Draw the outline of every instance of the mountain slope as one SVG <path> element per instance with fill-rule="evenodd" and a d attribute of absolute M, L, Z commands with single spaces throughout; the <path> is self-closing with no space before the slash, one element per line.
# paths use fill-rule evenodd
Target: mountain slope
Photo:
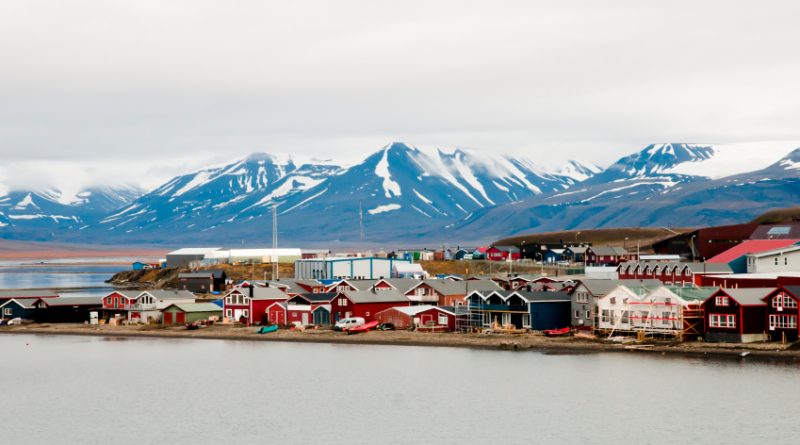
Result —
<path fill-rule="evenodd" d="M 201 234 L 230 242 L 244 238 L 269 239 L 271 228 L 271 206 L 276 206 L 280 216 L 281 236 L 286 238 L 323 241 L 331 237 L 355 240 L 360 238 L 362 220 L 366 239 L 371 240 L 398 235 L 398 229 L 407 234 L 435 225 L 446 224 L 464 217 L 479 209 L 522 200 L 543 193 L 564 189 L 595 172 L 594 168 L 575 163 L 570 166 L 573 176 L 547 173 L 528 160 L 461 149 L 448 152 L 437 150 L 424 150 L 401 143 L 393 143 L 374 153 L 358 164 L 345 168 L 311 164 L 297 166 L 291 161 L 281 162 L 266 154 L 255 155 L 228 165 L 177 177 L 102 220 L 100 224 L 87 230 L 87 234 L 102 232 L 135 240 L 162 241 Z"/>
<path fill-rule="evenodd" d="M 33 239 L 49 239 L 66 230 L 74 230 L 101 218 L 109 212 L 128 204 L 142 193 L 138 188 L 127 186 L 99 186 L 85 189 L 72 196 L 66 195 L 56 188 L 50 188 L 35 190 L 12 190 L 0 197 L 0 236 Z"/>
<path fill-rule="evenodd" d="M 717 179 L 667 172 L 685 162 L 706 162 L 714 152 L 705 149 L 683 153 L 680 157 L 665 160 L 654 156 L 652 165 L 639 162 L 655 151 L 661 152 L 664 147 L 655 150 L 650 146 L 638 154 L 620 159 L 613 168 L 577 185 L 567 191 L 541 196 L 522 202 L 500 206 L 477 213 L 471 220 L 463 220 L 451 228 L 447 238 L 454 239 L 470 236 L 479 239 L 499 234 L 504 236 L 528 232 L 577 229 L 581 228 L 709 225 L 742 222 L 774 207 L 784 207 L 800 201 L 800 149 L 796 149 L 784 157 L 761 169 Z"/>

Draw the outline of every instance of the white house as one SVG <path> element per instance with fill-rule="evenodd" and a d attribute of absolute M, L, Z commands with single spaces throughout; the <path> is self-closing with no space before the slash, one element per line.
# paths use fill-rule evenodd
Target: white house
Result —
<path fill-rule="evenodd" d="M 195 295 L 189 291 L 183 290 L 148 290 L 139 294 L 128 309 L 128 320 L 132 322 L 137 322 L 148 323 L 152 321 L 161 322 L 161 310 L 173 304 L 195 303 Z"/>
<path fill-rule="evenodd" d="M 800 244 L 787 247 L 747 255 L 747 273 L 779 272 L 800 271 Z"/>
<path fill-rule="evenodd" d="M 701 306 L 705 298 L 712 293 L 713 289 L 708 288 L 689 290 L 677 287 L 658 286 L 654 288 L 641 287 L 633 289 L 620 285 L 603 297 L 598 300 L 597 306 L 599 314 L 598 329 L 609 332 L 620 333 L 642 332 L 647 335 L 686 336 L 695 336 L 700 334 L 700 324 L 702 323 Z"/>

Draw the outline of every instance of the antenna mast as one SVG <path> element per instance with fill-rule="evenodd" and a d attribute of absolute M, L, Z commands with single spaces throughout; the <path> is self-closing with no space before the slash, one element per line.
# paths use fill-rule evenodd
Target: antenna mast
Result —
<path fill-rule="evenodd" d="M 273 248 L 272 257 L 272 280 L 279 279 L 278 255 L 277 254 L 278 239 L 277 222 L 277 217 L 276 206 L 272 205 L 272 250 Z"/>
<path fill-rule="evenodd" d="M 365 237 L 364 228 L 363 211 L 362 207 L 362 203 L 360 200 L 359 205 L 359 231 L 360 239 L 363 243 Z"/>

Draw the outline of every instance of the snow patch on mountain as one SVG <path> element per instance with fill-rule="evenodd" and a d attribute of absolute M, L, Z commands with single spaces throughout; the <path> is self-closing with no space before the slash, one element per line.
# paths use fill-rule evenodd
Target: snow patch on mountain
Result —
<path fill-rule="evenodd" d="M 14 206 L 14 210 L 22 210 L 26 209 L 29 207 L 39 208 L 38 207 L 33 201 L 32 196 L 29 192 L 25 197 Z"/>
<path fill-rule="evenodd" d="M 778 141 L 774 142 L 763 142 L 720 144 L 711 145 L 711 155 L 703 159 L 699 159 L 688 162 L 683 162 L 662 171 L 667 174 L 677 174 L 708 177 L 712 179 L 716 179 L 766 168 L 774 163 L 800 144 L 796 142 Z M 690 144 L 694 147 L 699 145 Z"/>
<path fill-rule="evenodd" d="M 388 212 L 398 210 L 402 208 L 402 206 L 398 204 L 387 204 L 385 205 L 381 205 L 374 208 L 368 210 L 367 213 L 371 215 L 374 215 Z"/>
<path fill-rule="evenodd" d="M 552 171 L 553 174 L 564 176 L 571 178 L 577 182 L 583 181 L 603 171 L 601 167 L 591 163 L 585 164 L 575 160 L 570 160 L 561 167 Z"/>
<path fill-rule="evenodd" d="M 389 170 L 388 153 L 391 145 L 384 147 L 383 156 L 376 166 L 375 169 L 375 174 L 383 179 L 383 188 L 386 198 L 390 198 L 393 196 L 399 197 L 402 193 L 400 186 L 397 182 L 393 181 Z"/>

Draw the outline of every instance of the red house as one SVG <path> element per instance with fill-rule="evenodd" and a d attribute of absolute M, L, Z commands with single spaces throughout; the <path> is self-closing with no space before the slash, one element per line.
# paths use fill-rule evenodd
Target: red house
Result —
<path fill-rule="evenodd" d="M 768 338 L 766 334 L 767 306 L 764 300 L 773 289 L 759 288 L 751 288 L 749 289 L 719 289 L 703 302 L 704 322 L 704 340 L 711 342 L 728 342 L 741 343 L 763 341 Z"/>
<path fill-rule="evenodd" d="M 102 298 L 102 309 L 106 312 L 112 313 L 115 312 L 126 312 L 135 302 L 135 301 L 141 292 L 132 292 L 116 290 Z"/>
<path fill-rule="evenodd" d="M 274 287 L 254 287 L 237 287 L 228 292 L 223 301 L 223 314 L 228 319 L 250 325 L 259 324 L 266 320 L 267 316 L 267 309 L 272 303 L 285 301 L 289 299 L 289 295 Z"/>
<path fill-rule="evenodd" d="M 692 262 L 687 263 L 663 262 L 627 262 L 619 265 L 617 269 L 619 279 L 659 279 L 663 284 L 674 285 L 692 285 L 699 286 L 703 284 L 703 277 L 710 275 L 731 274 L 731 267 L 724 263 L 714 263 Z"/>
<path fill-rule="evenodd" d="M 381 323 L 392 323 L 398 329 L 406 329 L 419 326 L 420 327 L 436 328 L 442 331 L 455 331 L 455 320 L 456 316 L 454 312 L 440 307 L 427 305 L 421 305 L 419 306 L 406 306 L 394 307 L 381 311 L 375 315 L 375 320 Z"/>
<path fill-rule="evenodd" d="M 512 246 L 490 246 L 486 251 L 486 259 L 492 261 L 496 261 L 519 260 L 521 256 L 519 248 Z"/>
<path fill-rule="evenodd" d="M 769 293 L 764 299 L 767 306 L 767 316 L 768 333 L 772 341 L 786 341 L 793 342 L 800 338 L 800 331 L 798 331 L 798 319 L 800 315 L 799 307 L 800 305 L 800 286 L 784 286 L 776 289 Z"/>
<path fill-rule="evenodd" d="M 596 246 L 586 248 L 585 257 L 586 264 L 597 265 L 603 265 L 616 266 L 623 262 L 638 259 L 635 253 L 629 253 L 623 247 L 609 246 Z"/>
<path fill-rule="evenodd" d="M 408 306 L 412 303 L 406 296 L 399 292 L 394 290 L 378 290 L 373 291 L 347 291 L 339 294 L 331 301 L 331 312 L 334 322 L 349 317 L 363 317 L 367 322 L 373 321 L 376 313 L 389 308 L 397 306 Z"/>

